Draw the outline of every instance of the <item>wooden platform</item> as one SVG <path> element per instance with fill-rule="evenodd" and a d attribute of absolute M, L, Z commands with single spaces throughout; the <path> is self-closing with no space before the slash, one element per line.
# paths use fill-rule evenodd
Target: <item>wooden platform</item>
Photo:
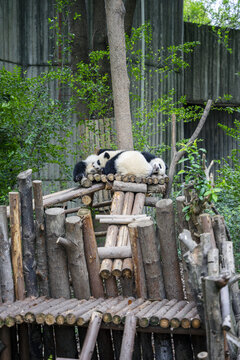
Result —
<path fill-rule="evenodd" d="M 105 299 L 101 298 L 97 299 L 91 297 L 89 300 L 67 299 L 48 299 L 44 297 L 38 298 L 27 298 L 22 301 L 17 301 L 13 303 L 5 303 L 0 306 L 0 327 L 6 326 L 11 327 L 17 324 L 28 323 L 32 323 L 52 325 L 73 325 L 82 326 L 87 325 L 94 310 L 102 313 L 102 327 L 122 329 L 124 325 L 126 316 L 129 312 L 137 317 L 138 329 L 143 331 L 164 332 L 186 333 L 200 334 L 204 332 L 201 328 L 201 322 L 195 304 L 192 302 L 172 300 L 152 301 L 151 300 L 137 299 L 130 297 L 125 298 L 121 297 Z"/>

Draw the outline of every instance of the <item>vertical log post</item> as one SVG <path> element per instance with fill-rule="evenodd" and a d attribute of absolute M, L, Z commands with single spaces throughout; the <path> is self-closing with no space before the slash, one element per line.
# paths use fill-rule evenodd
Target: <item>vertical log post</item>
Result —
<path fill-rule="evenodd" d="M 173 203 L 171 199 L 163 199 L 158 201 L 156 205 L 156 209 L 157 225 L 159 229 L 159 237 L 161 253 L 163 276 L 165 286 L 166 296 L 169 300 L 175 298 L 181 301 L 184 297 L 181 280 L 178 258 L 176 241 L 175 228 L 175 221 L 174 214 Z"/>
<path fill-rule="evenodd" d="M 46 240 L 45 225 L 45 219 L 43 203 L 42 185 L 42 181 L 38 180 L 33 180 L 33 188 L 35 208 L 35 219 L 36 241 L 36 271 L 38 287 L 39 296 L 45 296 L 49 297 L 48 269 L 47 260 Z M 49 359 L 50 355 L 55 353 L 55 348 L 53 331 L 53 327 L 47 325 L 43 325 L 43 335 L 44 357 L 45 359 Z"/>
<path fill-rule="evenodd" d="M 68 259 L 68 263 L 73 285 L 74 293 L 75 297 L 79 299 L 88 299 L 90 296 L 90 287 L 88 274 L 85 257 L 84 250 L 82 232 L 82 228 L 81 219 L 77 216 L 72 216 L 67 218 L 65 222 L 66 230 L 66 238 L 58 238 L 57 243 L 62 245 L 66 248 Z"/>
<path fill-rule="evenodd" d="M 35 234 L 33 213 L 32 200 L 32 170 L 30 169 L 20 173 L 17 178 L 18 179 L 20 196 L 21 206 L 21 213 L 22 233 L 23 255 L 23 264 L 25 280 L 27 296 L 38 296 L 36 276 L 35 261 Z"/>
<path fill-rule="evenodd" d="M 61 208 L 51 208 L 46 210 L 45 214 L 46 218 L 47 253 L 49 272 L 50 295 L 55 298 L 65 297 L 66 298 L 70 298 L 70 290 L 68 274 L 67 258 L 64 249 L 56 243 L 58 237 L 64 237 L 65 233 L 65 219 L 64 210 Z M 65 326 L 55 326 L 56 350 L 56 355 L 60 357 L 68 357 L 77 358 L 77 350 L 74 331 L 74 328 Z"/>
<path fill-rule="evenodd" d="M 134 343 L 136 331 L 136 327 L 137 319 L 134 315 L 130 314 L 127 314 L 126 317 L 124 328 L 122 343 L 121 347 L 120 358 L 118 359 L 123 360 L 132 359 L 132 356 L 134 348 Z"/>
<path fill-rule="evenodd" d="M 14 289 L 12 269 L 11 263 L 10 246 L 8 234 L 7 210 L 6 206 L 0 206 L 0 260 L 1 258 L 0 265 L 1 293 L 1 300 L 5 301 L 14 302 Z M 0 337 L 5 346 L 1 353 L 0 360 L 6 360 L 11 359 L 12 354 L 11 353 L 11 339 L 10 328 L 3 326 L 0 330 Z"/>
<path fill-rule="evenodd" d="M 94 311 L 91 317 L 86 335 L 79 359 L 82 360 L 91 360 L 92 358 L 92 354 L 93 354 L 97 338 L 98 333 L 100 328 L 102 319 L 102 315 L 100 312 Z"/>
<path fill-rule="evenodd" d="M 37 268 L 36 272 L 37 276 L 39 293 L 39 296 L 46 295 L 44 296 L 49 296 L 48 272 L 47 263 L 46 243 L 45 234 L 45 230 L 44 209 L 43 205 L 42 186 L 42 182 L 38 180 L 33 180 L 33 187 L 35 207 L 36 227 L 36 248 Z"/>
<path fill-rule="evenodd" d="M 10 192 L 9 195 L 10 217 L 11 243 L 11 253 L 12 261 L 13 275 L 15 295 L 16 300 L 23 300 L 25 297 L 25 287 L 23 271 L 22 256 L 21 230 L 20 211 L 20 197 L 18 192 Z M 19 351 L 23 360 L 29 360 L 29 350 L 28 331 L 26 323 L 19 326 Z"/>
<path fill-rule="evenodd" d="M 183 211 L 184 206 L 185 198 L 184 196 L 180 196 L 176 198 L 177 217 L 178 221 L 178 234 L 182 233 L 184 229 L 188 229 L 188 225 L 186 220 L 185 219 L 185 215 Z M 182 259 L 183 272 L 184 282 L 186 292 L 186 296 L 189 301 L 193 301 L 194 297 L 193 298 L 193 294 L 189 285 L 188 277 L 188 273 L 187 266 L 183 258 L 183 256 L 189 249 L 180 241 L 179 243 L 181 251 Z"/>
<path fill-rule="evenodd" d="M 218 277 L 208 276 L 202 279 L 205 311 L 205 320 L 207 340 L 207 345 L 209 357 L 211 359 L 215 359 L 224 360 L 224 337 L 222 327 L 222 322 L 220 306 L 219 295 L 220 288 L 218 285 Z"/>
<path fill-rule="evenodd" d="M 98 254 L 97 244 L 94 230 L 92 218 L 90 210 L 81 208 L 77 214 L 81 218 L 82 222 L 82 226 L 84 247 L 86 262 L 89 276 L 91 295 L 97 298 L 100 297 L 104 297 L 104 290 L 102 280 L 99 274 L 100 268 L 100 262 Z M 103 332 L 100 331 L 98 335 L 98 341 L 106 344 L 107 348 L 111 350 L 112 345 L 111 340 L 111 336 L 110 332 L 103 331 Z M 115 280 L 114 278 L 114 284 L 112 284 L 112 288 L 115 295 L 117 292 L 114 287 L 116 287 Z M 114 354 L 110 351 L 107 355 L 106 360 L 111 358 Z M 83 329 L 79 329 L 80 334 Z M 101 351 L 100 347 L 98 351 Z"/>

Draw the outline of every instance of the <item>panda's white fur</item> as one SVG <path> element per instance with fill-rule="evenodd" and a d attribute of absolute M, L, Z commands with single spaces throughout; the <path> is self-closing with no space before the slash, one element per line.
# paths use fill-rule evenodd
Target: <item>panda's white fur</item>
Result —
<path fill-rule="evenodd" d="M 93 166 L 94 160 L 95 162 L 98 158 L 98 155 L 94 154 L 91 155 L 90 155 L 84 160 L 82 160 L 75 165 L 73 172 L 73 180 L 76 182 L 80 181 L 83 177 L 90 173 L 95 173 L 96 171 L 96 170 Z"/>
<path fill-rule="evenodd" d="M 164 161 L 160 158 L 155 158 L 150 161 L 150 166 L 151 164 L 153 171 L 152 169 L 152 174 L 163 175 L 165 175 L 166 171 L 166 165 Z"/>
<path fill-rule="evenodd" d="M 112 174 L 118 173 L 122 175 L 134 175 L 138 177 L 146 177 L 151 175 L 153 170 L 152 166 L 139 151 L 122 151 L 116 155 L 107 162 L 105 167 L 103 171 L 105 174 L 114 173 Z"/>
<path fill-rule="evenodd" d="M 93 167 L 94 167 L 96 171 L 102 170 L 105 166 L 107 162 L 113 158 L 113 157 L 123 151 L 121 150 L 113 150 L 109 151 L 105 151 L 103 152 L 99 155 L 97 157 L 94 161 L 93 163 Z"/>

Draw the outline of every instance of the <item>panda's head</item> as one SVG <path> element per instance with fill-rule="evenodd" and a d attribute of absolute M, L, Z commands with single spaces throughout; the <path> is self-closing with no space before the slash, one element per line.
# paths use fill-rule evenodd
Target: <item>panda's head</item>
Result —
<path fill-rule="evenodd" d="M 152 174 L 163 175 L 165 175 L 167 167 L 164 161 L 160 158 L 155 158 L 150 161 L 150 166 L 151 164 L 153 171 L 152 169 Z"/>
<path fill-rule="evenodd" d="M 105 151 L 98 155 L 97 159 L 95 160 L 93 164 L 94 168 L 98 171 L 103 169 L 105 166 L 108 160 L 110 160 L 112 158 L 122 150 L 114 150 L 112 151 Z"/>
<path fill-rule="evenodd" d="M 94 161 L 93 166 L 97 171 L 102 170 L 105 166 L 107 162 L 110 159 L 111 155 L 110 157 L 110 153 L 109 151 L 105 151 L 103 152 L 99 155 L 98 156 L 96 160 Z"/>
<path fill-rule="evenodd" d="M 89 155 L 85 160 L 86 166 L 86 172 L 87 174 L 91 173 L 95 173 L 96 171 L 96 170 L 93 165 L 94 163 L 98 158 L 98 156 L 94 154 L 91 154 L 93 155 Z"/>

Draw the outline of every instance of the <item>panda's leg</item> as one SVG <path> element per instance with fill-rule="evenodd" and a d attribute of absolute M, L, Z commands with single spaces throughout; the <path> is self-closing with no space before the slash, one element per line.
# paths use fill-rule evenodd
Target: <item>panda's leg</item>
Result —
<path fill-rule="evenodd" d="M 86 167 L 86 163 L 83 161 L 81 161 L 77 163 L 74 168 L 73 173 L 73 178 L 74 182 L 77 182 L 81 180 L 85 175 Z"/>

